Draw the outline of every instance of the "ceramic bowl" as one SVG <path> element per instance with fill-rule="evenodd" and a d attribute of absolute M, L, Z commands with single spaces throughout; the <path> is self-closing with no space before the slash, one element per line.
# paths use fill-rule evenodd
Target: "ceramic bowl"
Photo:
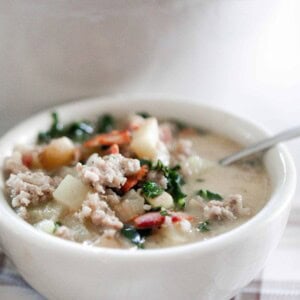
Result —
<path fill-rule="evenodd" d="M 272 182 L 272 193 L 265 207 L 251 219 L 242 225 L 228 232 L 208 240 L 176 247 L 152 250 L 138 251 L 98 248 L 94 248 L 57 238 L 38 231 L 17 216 L 9 205 L 3 192 L 0 196 L 0 241 L 5 252 L 12 260 L 26 281 L 48 299 L 103 299 L 107 300 L 122 299 L 140 300 L 165 299 L 179 300 L 184 299 L 228 299 L 233 296 L 256 276 L 263 267 L 268 257 L 277 245 L 285 227 L 296 182 L 296 175 L 293 162 L 286 148 L 280 145 L 267 152 L 264 156 L 264 162 Z M 245 145 L 266 137 L 268 133 L 260 126 L 255 123 L 215 108 L 198 104 L 194 101 L 182 100 L 172 100 L 148 97 L 133 98 L 129 97 L 116 98 L 100 98 L 87 100 L 53 108 L 61 115 L 63 121 L 85 118 L 93 118 L 105 112 L 111 112 L 118 116 L 137 111 L 146 111 L 159 117 L 172 117 L 221 133 Z M 0 141 L 1 165 L 5 156 L 9 155 L 16 143 L 33 142 L 38 131 L 46 129 L 50 125 L 49 110 L 31 118 L 10 131 Z M 0 184 L 3 191 L 3 177 Z"/>

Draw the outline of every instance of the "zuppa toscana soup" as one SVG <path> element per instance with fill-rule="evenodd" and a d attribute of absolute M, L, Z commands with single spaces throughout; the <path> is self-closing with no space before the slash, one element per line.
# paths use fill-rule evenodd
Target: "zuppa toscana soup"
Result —
<path fill-rule="evenodd" d="M 227 138 L 214 133 L 191 127 L 175 120 L 158 120 L 146 113 L 134 114 L 122 119 L 117 119 L 108 114 L 102 115 L 96 122 L 78 121 L 68 124 L 62 124 L 57 114 L 52 113 L 53 122 L 48 131 L 39 133 L 36 145 L 17 145 L 10 157 L 5 158 L 4 168 L 6 193 L 12 207 L 18 215 L 39 230 L 57 237 L 91 246 L 103 247 L 148 249 L 173 246 L 207 239 L 232 229 L 245 222 L 254 215 L 266 204 L 270 191 L 270 183 L 265 169 L 260 159 L 255 158 L 225 167 L 220 166 L 214 161 L 242 148 L 238 144 Z"/>

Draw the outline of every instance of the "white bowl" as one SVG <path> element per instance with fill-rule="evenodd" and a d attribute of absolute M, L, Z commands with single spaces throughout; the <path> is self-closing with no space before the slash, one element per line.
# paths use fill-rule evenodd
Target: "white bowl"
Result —
<path fill-rule="evenodd" d="M 6 253 L 13 261 L 21 274 L 32 286 L 49 299 L 145 299 L 206 299 L 229 299 L 256 276 L 263 267 L 267 258 L 277 245 L 285 227 L 296 182 L 296 172 L 290 155 L 283 146 L 279 146 L 265 153 L 264 161 L 272 182 L 272 194 L 266 206 L 249 221 L 235 229 L 209 240 L 181 246 L 156 250 L 137 251 L 94 248 L 85 246 L 64 240 L 39 232 L 17 216 L 8 204 L 4 194 L 0 198 L 0 233 L 1 243 Z M 85 118 L 92 118 L 105 112 L 113 112 L 117 116 L 136 111 L 147 111 L 155 116 L 177 118 L 219 132 L 245 145 L 269 135 L 260 126 L 220 110 L 186 101 L 155 100 L 146 97 L 142 99 L 111 99 L 97 98 L 53 108 L 61 115 L 63 121 Z M 50 124 L 49 110 L 31 118 L 6 134 L 0 141 L 1 164 L 4 156 L 9 155 L 15 143 L 26 143 L 34 140 L 38 131 L 46 129 Z"/>

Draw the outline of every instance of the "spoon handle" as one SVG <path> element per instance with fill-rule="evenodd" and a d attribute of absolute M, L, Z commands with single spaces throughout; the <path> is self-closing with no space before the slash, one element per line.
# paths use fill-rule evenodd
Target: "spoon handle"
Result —
<path fill-rule="evenodd" d="M 220 160 L 219 159 L 219 164 L 223 165 L 224 166 L 228 165 L 236 161 L 253 154 L 270 148 L 275 145 L 281 142 L 289 140 L 297 137 L 300 136 L 300 127 L 296 127 L 282 132 L 274 136 L 267 139 L 265 139 L 255 144 L 251 145 L 244 149 L 240 151 L 230 155 Z"/>

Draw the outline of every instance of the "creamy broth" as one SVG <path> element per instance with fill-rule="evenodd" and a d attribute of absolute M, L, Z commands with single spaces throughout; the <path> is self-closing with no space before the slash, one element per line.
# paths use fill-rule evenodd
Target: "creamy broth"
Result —
<path fill-rule="evenodd" d="M 198 131 L 187 126 L 179 126 L 174 122 L 159 122 L 154 118 L 144 118 L 133 114 L 124 122 L 117 121 L 112 124 L 112 116 L 104 116 L 101 125 L 105 130 L 97 133 L 90 124 L 83 124 L 92 128 L 78 136 L 69 130 L 73 126 L 66 127 L 69 131 L 48 132 L 40 134 L 43 145 L 19 146 L 7 160 L 4 171 L 7 177 L 6 186 L 10 203 L 20 216 L 39 230 L 58 237 L 88 246 L 122 248 L 157 248 L 173 246 L 208 239 L 237 227 L 248 220 L 261 210 L 269 197 L 271 188 L 267 173 L 260 158 L 253 158 L 229 166 L 223 167 L 215 163 L 219 159 L 241 149 L 240 145 L 229 139 L 214 133 Z"/>
<path fill-rule="evenodd" d="M 161 235 L 153 236 L 147 243 L 148 248 L 154 248 L 171 245 L 208 239 L 235 228 L 247 221 L 262 209 L 270 195 L 271 190 L 269 178 L 260 158 L 254 158 L 224 167 L 217 165 L 197 176 L 191 176 L 186 178 L 186 183 L 183 188 L 189 199 L 186 209 L 186 211 L 192 214 L 201 221 L 199 217 L 199 205 L 194 201 L 195 191 L 202 189 L 212 190 L 223 195 L 238 194 L 242 194 L 244 206 L 250 208 L 250 214 L 247 216 L 241 216 L 235 220 L 228 220 L 211 222 L 209 231 L 205 232 L 200 232 L 196 229 L 192 230 L 189 235 L 184 238 L 176 232 L 172 232 L 175 237 L 172 236 L 173 240 L 169 238 L 168 233 L 164 234 L 162 239 Z M 193 146 L 198 154 L 202 157 L 213 161 L 217 161 L 222 158 L 235 152 L 240 150 L 242 146 L 235 142 L 225 137 L 213 133 L 207 132 L 208 133 L 190 137 L 193 143 Z"/>

